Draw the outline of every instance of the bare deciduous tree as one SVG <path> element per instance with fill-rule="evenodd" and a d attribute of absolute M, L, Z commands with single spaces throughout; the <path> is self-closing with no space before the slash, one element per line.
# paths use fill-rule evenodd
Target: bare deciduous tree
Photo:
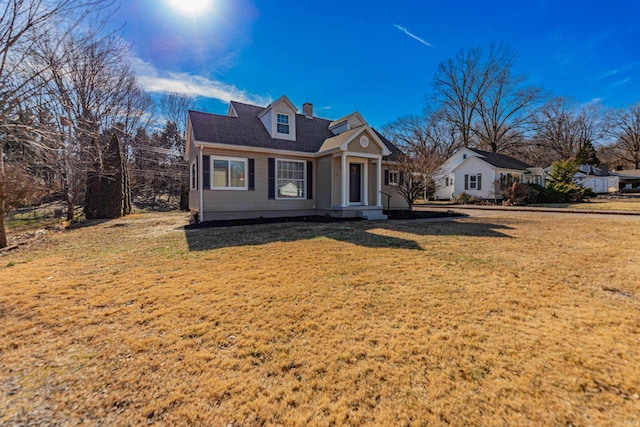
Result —
<path fill-rule="evenodd" d="M 540 108 L 535 118 L 535 132 L 534 139 L 537 144 L 556 153 L 557 158 L 553 160 L 565 160 L 574 159 L 581 148 L 590 144 L 594 145 L 602 137 L 602 120 L 598 105 L 588 105 L 577 107 L 570 105 L 567 99 L 558 96 Z"/>
<path fill-rule="evenodd" d="M 622 160 L 636 169 L 640 169 L 640 102 L 629 107 L 612 112 L 607 119 L 607 133 L 615 139 L 614 147 Z"/>
<path fill-rule="evenodd" d="M 484 95 L 479 97 L 477 105 L 478 121 L 474 129 L 481 148 L 493 152 L 509 152 L 524 141 L 526 132 L 528 131 L 537 106 L 542 100 L 544 95 L 541 87 L 526 84 L 527 76 L 520 74 L 514 74 L 512 70 L 515 58 L 515 53 L 509 49 L 500 47 L 492 47 L 485 74 L 489 81 Z"/>
<path fill-rule="evenodd" d="M 42 69 L 33 68 L 30 60 L 34 43 L 58 22 L 71 17 L 78 23 L 89 11 L 106 8 L 113 2 L 102 0 L 7 0 L 0 8 L 0 248 L 7 245 L 4 222 L 5 212 L 5 197 L 4 160 L 2 154 L 5 146 L 11 139 L 10 134 L 23 133 L 25 124 L 18 120 L 20 105 L 39 88 L 33 84 L 34 79 L 39 76 Z M 21 142 L 30 141 L 26 139 Z"/>
<path fill-rule="evenodd" d="M 487 88 L 488 80 L 484 74 L 482 63 L 482 52 L 480 48 L 472 48 L 467 50 L 463 49 L 458 52 L 455 57 L 439 64 L 432 83 L 434 101 L 441 105 L 448 121 L 456 130 L 464 147 L 472 146 L 472 126 L 475 113 L 479 100 L 484 94 Z"/>
<path fill-rule="evenodd" d="M 439 104 L 447 120 L 455 129 L 463 146 L 468 147 L 476 145 L 494 152 L 508 151 L 512 147 L 523 140 L 535 107 L 543 98 L 542 88 L 527 84 L 525 75 L 513 73 L 513 67 L 516 55 L 514 51 L 501 45 L 491 44 L 487 58 L 479 47 L 459 51 L 454 58 L 440 64 L 434 76 L 432 100 Z"/>
<path fill-rule="evenodd" d="M 408 204 L 409 211 L 413 210 L 414 202 L 423 197 L 427 198 L 432 196 L 436 189 L 436 182 L 435 177 L 439 173 L 441 165 L 440 161 L 428 156 L 419 153 L 417 154 L 399 154 L 394 167 L 400 174 L 400 180 L 395 187 L 395 191 L 401 195 Z"/>
<path fill-rule="evenodd" d="M 146 105 L 137 86 L 135 77 L 127 59 L 128 47 L 115 35 L 99 35 L 99 25 L 94 24 L 88 32 L 77 31 L 59 43 L 54 39 L 44 39 L 39 43 L 35 59 L 47 67 L 41 82 L 44 88 L 48 110 L 53 116 L 51 132 L 58 135 L 51 152 L 50 164 L 55 165 L 57 174 L 62 178 L 67 201 L 67 218 L 72 220 L 75 206 L 84 188 L 87 171 L 96 161 L 100 162 L 112 128 L 117 125 L 131 127 L 144 112 L 138 109 Z"/>
<path fill-rule="evenodd" d="M 426 110 L 424 116 L 408 116 L 402 117 L 386 125 L 383 132 L 392 142 L 406 153 L 425 155 L 443 161 L 454 153 L 462 144 L 455 129 L 447 119 L 443 110 L 432 111 Z"/>
<path fill-rule="evenodd" d="M 160 97 L 159 104 L 161 113 L 165 120 L 175 123 L 180 134 L 185 136 L 185 130 L 188 110 L 194 105 L 194 98 L 187 94 L 175 92 L 169 92 L 164 94 Z"/>

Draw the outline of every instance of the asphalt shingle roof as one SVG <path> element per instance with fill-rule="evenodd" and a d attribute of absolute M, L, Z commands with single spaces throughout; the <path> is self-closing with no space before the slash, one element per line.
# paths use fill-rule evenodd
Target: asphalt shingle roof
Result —
<path fill-rule="evenodd" d="M 484 157 L 483 161 L 484 160 L 494 166 L 499 168 L 508 169 L 524 170 L 530 168 L 531 166 L 519 160 L 509 156 L 497 153 L 489 152 L 476 149 L 470 149 L 473 151 Z"/>
<path fill-rule="evenodd" d="M 207 113 L 190 110 L 188 114 L 191 121 L 192 129 L 195 139 L 204 142 L 273 149 L 315 153 L 331 147 L 322 147 L 326 140 L 335 141 L 341 139 L 342 134 L 336 136 L 328 128 L 333 121 L 316 117 L 312 119 L 307 118 L 302 114 L 295 114 L 296 134 L 296 141 L 283 140 L 271 137 L 258 116 L 265 108 L 257 106 L 231 101 L 232 106 L 237 113 L 237 117 Z M 393 154 L 389 158 L 394 159 L 398 149 L 378 132 L 374 130 L 376 134 Z"/>
<path fill-rule="evenodd" d="M 363 125 L 348 130 L 325 140 L 321 147 L 319 151 L 322 151 L 337 147 L 338 147 L 347 140 L 355 134 L 357 134 L 365 126 Z"/>

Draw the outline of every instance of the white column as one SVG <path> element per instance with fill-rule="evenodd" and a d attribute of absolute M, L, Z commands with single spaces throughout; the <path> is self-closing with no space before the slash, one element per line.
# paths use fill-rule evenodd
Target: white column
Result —
<path fill-rule="evenodd" d="M 364 206 L 368 206 L 369 202 L 368 201 L 368 180 L 369 182 L 368 167 L 369 161 L 367 158 L 364 164 L 364 169 L 362 178 L 363 180 L 363 193 L 362 201 Z"/>
<path fill-rule="evenodd" d="M 347 193 L 348 191 L 348 171 L 346 157 L 346 153 L 342 151 L 341 158 L 341 186 L 342 190 L 341 193 L 341 206 L 346 208 L 348 199 Z"/>
<path fill-rule="evenodd" d="M 382 196 L 380 192 L 382 188 L 382 177 L 381 158 L 378 158 L 377 163 L 377 194 L 376 198 L 377 202 L 377 206 L 382 206 L 381 197 Z"/>
<path fill-rule="evenodd" d="M 204 187 L 203 178 L 203 146 L 201 145 L 199 146 L 198 161 L 198 179 L 199 201 L 199 221 L 202 222 L 205 220 L 204 215 L 204 202 L 203 191 Z"/>

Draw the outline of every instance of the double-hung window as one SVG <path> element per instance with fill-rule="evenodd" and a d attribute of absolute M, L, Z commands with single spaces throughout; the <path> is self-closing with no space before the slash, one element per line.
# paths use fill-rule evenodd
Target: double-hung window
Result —
<path fill-rule="evenodd" d="M 277 117 L 277 133 L 289 135 L 290 133 L 289 115 L 285 114 L 279 114 L 278 112 Z"/>
<path fill-rule="evenodd" d="M 477 175 L 470 175 L 469 178 L 469 189 L 477 189 Z"/>
<path fill-rule="evenodd" d="M 276 196 L 277 199 L 301 199 L 305 198 L 306 179 L 306 162 L 302 161 L 276 159 L 276 187 L 277 191 Z"/>
<path fill-rule="evenodd" d="M 396 170 L 390 170 L 389 173 L 389 185 L 392 186 L 397 186 L 400 182 L 400 172 Z"/>
<path fill-rule="evenodd" d="M 465 175 L 465 190 L 476 190 L 480 191 L 482 189 L 481 186 L 481 182 L 482 174 L 475 174 L 473 175 Z"/>
<path fill-rule="evenodd" d="M 248 168 L 246 159 L 219 157 L 212 157 L 213 183 L 212 189 L 235 189 L 246 190 L 248 186 L 247 174 Z"/>

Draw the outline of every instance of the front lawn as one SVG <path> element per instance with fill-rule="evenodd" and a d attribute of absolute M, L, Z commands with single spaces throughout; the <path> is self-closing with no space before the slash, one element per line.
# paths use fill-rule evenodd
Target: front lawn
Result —
<path fill-rule="evenodd" d="M 496 212 L 488 216 L 435 223 L 421 220 L 375 222 L 289 223 L 184 230 L 185 214 L 140 214 L 113 221 L 86 223 L 68 231 L 50 232 L 41 240 L 0 257 L 0 425 L 243 425 L 624 425 L 640 419 L 640 221 L 634 217 L 611 218 Z"/>
<path fill-rule="evenodd" d="M 550 207 L 557 208 L 564 208 L 584 210 L 624 211 L 640 212 L 640 198 L 618 199 L 597 199 L 593 198 L 581 203 L 569 203 L 547 204 L 537 204 L 532 206 Z"/>

